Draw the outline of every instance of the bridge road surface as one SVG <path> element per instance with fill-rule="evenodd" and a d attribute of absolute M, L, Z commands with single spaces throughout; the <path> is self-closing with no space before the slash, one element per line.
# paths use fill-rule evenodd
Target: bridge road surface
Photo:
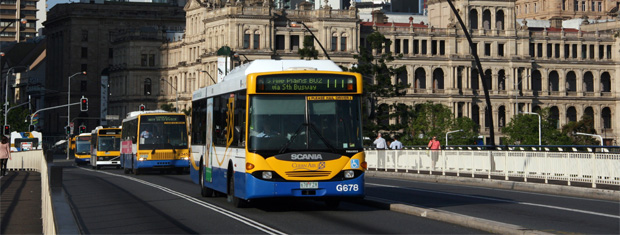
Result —
<path fill-rule="evenodd" d="M 321 202 L 310 200 L 267 200 L 258 202 L 249 208 L 234 208 L 224 197 L 204 198 L 200 196 L 199 187 L 191 181 L 189 175 L 161 174 L 157 171 L 136 176 L 123 174 L 121 170 L 106 168 L 96 171 L 87 166 L 64 167 L 63 176 L 63 185 L 81 230 L 84 234 L 186 234 L 191 233 L 208 234 L 215 233 L 238 234 L 376 234 L 480 234 L 486 232 L 442 222 L 354 203 L 343 202 L 338 209 L 330 209 Z"/>
<path fill-rule="evenodd" d="M 378 198 L 425 208 L 431 208 L 484 219 L 515 225 L 544 232 L 559 234 L 620 234 L 620 203 L 616 201 L 609 201 L 560 196 L 538 193 L 531 193 L 512 190 L 503 190 L 479 187 L 451 185 L 390 178 L 372 177 L 366 176 L 366 199 Z"/>

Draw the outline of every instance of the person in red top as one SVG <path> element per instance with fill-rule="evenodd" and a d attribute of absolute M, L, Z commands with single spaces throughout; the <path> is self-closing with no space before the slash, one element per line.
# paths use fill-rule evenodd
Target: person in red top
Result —
<path fill-rule="evenodd" d="M 435 165 L 438 159 L 439 152 L 441 148 L 440 143 L 441 142 L 437 140 L 436 136 L 433 136 L 431 140 L 429 141 L 428 146 L 431 152 L 432 164 L 432 170 L 436 169 L 435 168 Z"/>
<path fill-rule="evenodd" d="M 10 158 L 11 160 L 10 144 L 8 139 L 6 136 L 2 135 L 0 143 L 0 166 L 1 170 L 0 171 L 0 176 L 2 176 L 6 175 L 7 171 L 7 163 Z"/>

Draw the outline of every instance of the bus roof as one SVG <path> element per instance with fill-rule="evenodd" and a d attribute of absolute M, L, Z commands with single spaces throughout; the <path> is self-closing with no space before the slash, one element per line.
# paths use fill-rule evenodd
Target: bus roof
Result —
<path fill-rule="evenodd" d="M 310 70 L 315 71 L 325 71 L 342 72 L 342 69 L 331 60 L 275 60 L 259 59 L 243 65 L 239 66 L 234 69 L 220 81 L 216 84 L 196 90 L 193 94 L 192 100 L 196 100 L 211 96 L 217 95 L 234 90 L 243 89 L 247 87 L 246 80 L 247 75 L 254 73 L 290 71 Z M 240 82 L 232 82 L 237 80 Z"/>
<path fill-rule="evenodd" d="M 134 111 L 127 114 L 127 117 L 121 122 L 124 122 L 135 119 L 140 115 L 145 114 L 157 114 L 176 115 L 186 115 L 182 113 L 175 113 L 162 110 L 151 110 L 149 111 Z"/>

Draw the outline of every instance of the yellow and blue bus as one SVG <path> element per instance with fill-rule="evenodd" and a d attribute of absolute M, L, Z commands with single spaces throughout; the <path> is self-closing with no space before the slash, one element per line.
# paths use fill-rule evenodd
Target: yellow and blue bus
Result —
<path fill-rule="evenodd" d="M 98 127 L 91 132 L 91 158 L 90 163 L 93 169 L 99 169 L 104 166 L 110 166 L 120 168 L 120 148 L 121 128 L 108 128 Z"/>
<path fill-rule="evenodd" d="M 123 120 L 121 134 L 121 167 L 124 168 L 124 173 L 127 174 L 131 171 L 135 174 L 140 174 L 142 170 L 157 169 L 166 171 L 175 170 L 180 174 L 187 170 L 189 166 L 189 146 L 186 116 L 181 113 L 171 113 L 160 110 L 155 111 L 139 111 L 129 113 L 127 118 Z"/>
<path fill-rule="evenodd" d="M 79 165 L 84 164 L 90 162 L 91 152 L 91 133 L 83 133 L 76 136 L 75 137 L 75 142 L 74 140 L 75 146 L 74 153 L 75 163 Z"/>
<path fill-rule="evenodd" d="M 194 182 L 200 185 L 202 197 L 212 196 L 216 193 L 226 194 L 228 201 L 239 207 L 253 199 L 277 197 L 309 198 L 324 200 L 328 206 L 336 207 L 342 199 L 364 197 L 364 175 L 366 164 L 362 144 L 362 130 L 361 107 L 362 84 L 361 75 L 357 73 L 343 72 L 333 61 L 319 60 L 257 60 L 234 69 L 219 83 L 198 90 L 193 94 L 192 113 L 190 176 Z"/>

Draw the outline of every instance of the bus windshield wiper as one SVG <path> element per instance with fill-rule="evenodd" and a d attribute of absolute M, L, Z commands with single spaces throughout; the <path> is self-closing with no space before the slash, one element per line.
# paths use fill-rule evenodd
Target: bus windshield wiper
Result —
<path fill-rule="evenodd" d="M 331 151 L 335 153 L 337 152 L 336 148 L 331 145 L 323 135 L 321 135 L 321 134 L 313 124 L 309 124 L 311 130 L 313 130 L 317 135 Z"/>
<path fill-rule="evenodd" d="M 286 143 L 278 152 L 281 154 L 285 152 L 288 148 L 289 145 L 294 142 L 294 141 L 299 134 L 300 131 L 304 126 L 308 126 L 309 124 L 305 122 L 303 123 L 301 123 L 301 124 L 297 129 L 291 136 L 290 138 Z"/>

